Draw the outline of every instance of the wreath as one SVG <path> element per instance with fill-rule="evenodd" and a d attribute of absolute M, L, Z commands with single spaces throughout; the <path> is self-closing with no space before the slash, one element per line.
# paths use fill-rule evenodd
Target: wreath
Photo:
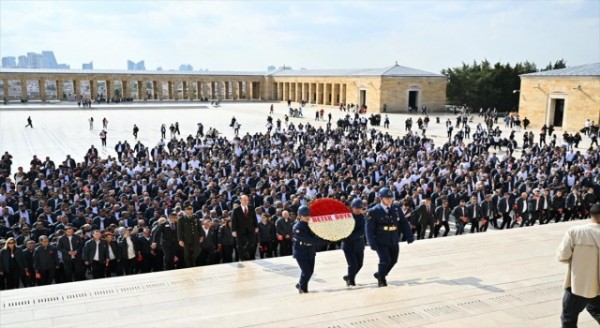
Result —
<path fill-rule="evenodd" d="M 355 221 L 349 208 L 343 203 L 337 200 L 329 198 L 322 198 L 316 200 L 310 204 L 311 217 L 309 221 L 309 229 L 319 237 L 326 240 L 335 242 L 343 239 L 349 236 L 352 232 L 355 225 Z"/>

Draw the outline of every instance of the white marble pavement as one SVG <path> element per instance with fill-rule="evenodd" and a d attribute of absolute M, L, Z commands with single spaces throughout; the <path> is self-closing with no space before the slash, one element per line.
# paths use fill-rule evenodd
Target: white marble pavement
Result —
<path fill-rule="evenodd" d="M 372 274 L 376 270 L 377 256 L 371 250 L 366 250 L 365 265 L 357 277 L 358 286 L 348 289 L 342 279 L 346 267 L 342 251 L 318 252 L 315 274 L 309 285 L 310 294 L 299 295 L 294 287 L 300 273 L 292 257 L 270 259 L 132 276 L 0 292 L 0 327 L 30 327 L 35 326 L 72 327 L 84 325 L 98 327 L 338 327 L 478 327 L 559 327 L 563 279 L 567 268 L 556 261 L 554 252 L 566 229 L 585 222 L 579 221 L 503 231 L 493 231 L 460 237 L 418 241 L 410 245 L 402 244 L 399 264 L 393 269 L 388 278 L 389 287 L 378 288 Z M 585 311 L 580 317 L 580 327 L 599 327 Z"/>

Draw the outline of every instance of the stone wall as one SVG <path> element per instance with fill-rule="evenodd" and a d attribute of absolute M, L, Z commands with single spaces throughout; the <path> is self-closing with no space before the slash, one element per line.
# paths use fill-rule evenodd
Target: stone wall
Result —
<path fill-rule="evenodd" d="M 584 125 L 585 120 L 589 119 L 598 123 L 600 120 L 600 77 L 596 76 L 592 77 L 571 76 L 569 77 L 547 76 L 522 76 L 519 103 L 519 114 L 521 118 L 527 117 L 531 122 L 533 128 L 540 128 L 545 124 L 551 125 L 549 113 L 552 99 L 556 98 L 565 99 L 563 126 L 562 131 L 567 131 L 573 133 L 580 130 Z"/>
<path fill-rule="evenodd" d="M 381 104 L 382 110 L 385 103 L 387 112 L 396 113 L 406 113 L 408 110 L 409 91 L 413 90 L 419 92 L 418 107 L 426 106 L 429 112 L 434 112 L 443 111 L 446 103 L 446 93 L 447 77 L 383 77 L 381 88 Z"/>
<path fill-rule="evenodd" d="M 148 73 L 120 72 L 112 73 L 89 71 L 83 73 L 75 72 L 42 72 L 2 72 L 1 78 L 5 86 L 10 81 L 38 81 L 40 86 L 45 85 L 48 81 L 57 87 L 56 99 L 61 96 L 66 84 L 73 88 L 72 93 L 77 96 L 86 95 L 93 97 L 99 91 L 98 82 L 105 81 L 109 96 L 114 97 L 117 84 L 122 87 L 122 96 L 131 97 L 138 100 L 196 100 L 200 98 L 238 100 L 286 101 L 290 99 L 294 102 L 305 100 L 312 104 L 336 106 L 340 103 L 359 104 L 361 90 L 366 91 L 366 103 L 369 113 L 378 113 L 382 111 L 385 103 L 388 112 L 406 112 L 408 104 L 408 90 L 413 89 L 420 91 L 419 106 L 427 106 L 432 112 L 443 108 L 445 102 L 447 78 L 443 77 L 393 77 L 371 76 L 318 76 L 238 75 L 182 74 L 165 72 L 161 74 Z M 34 100 L 24 87 L 21 91 L 20 99 Z M 44 100 L 44 92 L 40 90 L 39 98 Z M 4 96 L 8 98 L 8 88 L 4 88 Z M 89 80 L 89 90 L 83 88 L 82 81 L 87 86 Z M 145 89 L 148 82 L 151 89 Z M 134 86 L 139 91 L 134 93 Z M 137 88 L 138 83 L 144 87 Z M 163 92 L 164 84 L 167 91 Z"/>

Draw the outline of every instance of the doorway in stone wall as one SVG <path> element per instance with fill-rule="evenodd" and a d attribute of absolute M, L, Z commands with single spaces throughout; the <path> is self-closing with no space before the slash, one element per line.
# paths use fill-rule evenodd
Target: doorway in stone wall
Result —
<path fill-rule="evenodd" d="M 549 112 L 548 123 L 549 125 L 553 125 L 555 127 L 561 127 L 563 126 L 565 107 L 565 98 L 552 98 L 551 100 Z"/>
<path fill-rule="evenodd" d="M 359 93 L 359 106 L 365 106 L 366 104 L 366 90 L 360 90 Z"/>
<path fill-rule="evenodd" d="M 418 109 L 418 105 L 419 91 L 411 90 L 410 89 L 408 96 L 408 107 L 411 109 Z"/>

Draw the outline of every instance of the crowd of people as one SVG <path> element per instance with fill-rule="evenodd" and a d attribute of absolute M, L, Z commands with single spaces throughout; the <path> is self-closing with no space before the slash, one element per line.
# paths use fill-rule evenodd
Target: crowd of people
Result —
<path fill-rule="evenodd" d="M 470 133 L 470 122 L 464 114 L 458 115 L 457 134 L 450 131 L 447 142 L 437 145 L 424 132 L 430 121 L 416 120 L 424 133 L 412 133 L 410 125 L 404 135 L 396 137 L 367 125 L 367 119 L 357 113 L 341 118 L 334 127 L 328 122 L 326 128 L 311 125 L 307 120 L 268 121 L 268 132 L 236 136 L 231 139 L 217 133 L 203 133 L 203 126 L 185 138 L 180 138 L 178 124 L 172 125 L 170 140 L 148 147 L 137 141 L 132 148 L 126 140 L 114 146 L 118 157 L 101 158 L 93 145 L 80 163 L 69 156 L 58 164 L 48 157 L 43 161 L 34 156 L 27 171 L 20 166 L 14 173 L 10 154 L 5 152 L 0 163 L 0 243 L 0 288 L 14 288 L 166 270 L 267 257 L 292 255 L 292 227 L 297 218 L 299 208 L 318 198 L 330 197 L 349 204 L 359 198 L 367 208 L 379 203 L 379 190 L 386 188 L 409 222 L 415 239 L 446 237 L 453 227 L 457 236 L 469 228 L 472 233 L 485 232 L 488 228 L 503 229 L 587 218 L 592 204 L 600 200 L 600 151 L 598 147 L 581 150 L 562 144 L 541 144 L 532 138 L 520 147 L 513 135 L 500 141 L 501 130 L 491 124 L 479 124 Z M 234 222 L 236 214 L 256 218 L 256 225 L 241 232 Z M 319 250 L 337 249 L 341 244 L 329 242 Z M 590 123 L 588 136 L 598 135 L 598 126 Z M 520 158 L 515 157 L 515 148 L 520 148 Z M 318 111 L 320 121 L 325 115 Z"/>

